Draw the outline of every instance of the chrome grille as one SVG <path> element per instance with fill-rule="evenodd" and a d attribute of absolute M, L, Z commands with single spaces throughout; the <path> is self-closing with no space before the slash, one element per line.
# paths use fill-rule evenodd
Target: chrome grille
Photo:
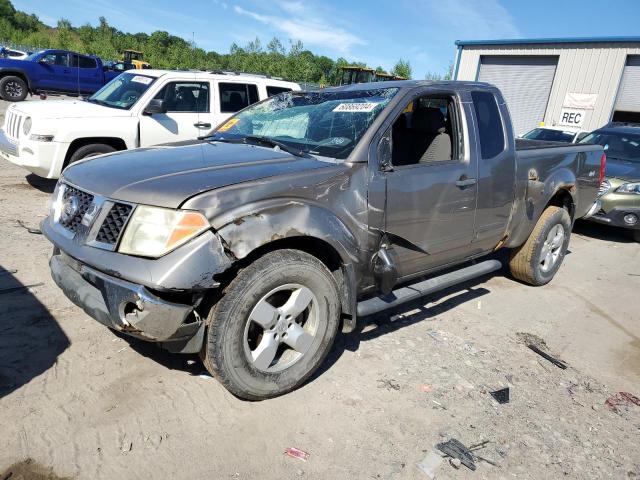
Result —
<path fill-rule="evenodd" d="M 76 233 L 82 221 L 83 217 L 93 202 L 94 196 L 88 193 L 67 185 L 64 191 L 62 201 L 63 206 L 69 197 L 76 196 L 78 203 L 78 207 L 75 214 L 67 218 L 62 215 L 59 222 L 62 226 L 74 233 Z"/>
<path fill-rule="evenodd" d="M 112 245 L 116 244 L 124 226 L 126 223 L 131 213 L 132 209 L 130 205 L 118 203 L 114 203 L 104 220 L 96 237 L 96 241 L 107 244 Z"/>
<path fill-rule="evenodd" d="M 18 139 L 22 122 L 22 116 L 10 110 L 6 113 L 5 128 L 5 133 L 8 138 L 14 139 Z"/>

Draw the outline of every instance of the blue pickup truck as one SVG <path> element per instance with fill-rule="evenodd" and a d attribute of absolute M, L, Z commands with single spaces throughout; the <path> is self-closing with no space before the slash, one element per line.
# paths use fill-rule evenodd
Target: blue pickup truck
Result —
<path fill-rule="evenodd" d="M 0 98 L 7 101 L 15 102 L 24 100 L 27 94 L 61 93 L 75 95 L 92 94 L 122 72 L 106 68 L 99 57 L 88 56 L 64 50 L 47 49 L 33 53 L 22 60 L 0 59 Z"/>

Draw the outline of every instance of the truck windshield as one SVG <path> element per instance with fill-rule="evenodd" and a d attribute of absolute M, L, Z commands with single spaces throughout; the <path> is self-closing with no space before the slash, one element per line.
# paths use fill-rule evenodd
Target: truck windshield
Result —
<path fill-rule="evenodd" d="M 270 139 L 300 152 L 339 159 L 346 159 L 369 127 L 397 92 L 397 88 L 352 91 L 288 92 L 272 97 L 265 101 L 247 108 L 237 114 L 218 127 L 209 139 L 215 141 L 236 141 L 253 138 Z"/>
<path fill-rule="evenodd" d="M 640 163 L 640 134 L 629 134 L 621 132 L 600 132 L 596 131 L 584 138 L 580 143 L 593 143 L 601 145 L 605 148 L 607 157 L 609 158 L 638 163 Z"/>
<path fill-rule="evenodd" d="M 93 95 L 87 99 L 87 101 L 109 107 L 128 110 L 134 105 L 141 96 L 145 93 L 155 80 L 155 77 L 131 73 L 122 73 L 104 86 Z"/>

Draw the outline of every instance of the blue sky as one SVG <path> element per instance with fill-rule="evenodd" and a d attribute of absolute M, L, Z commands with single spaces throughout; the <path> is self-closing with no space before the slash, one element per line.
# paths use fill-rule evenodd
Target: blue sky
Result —
<path fill-rule="evenodd" d="M 455 54 L 454 40 L 459 39 L 478 39 L 640 35 L 640 0 L 618 0 L 611 2 L 588 0 L 573 2 L 562 0 L 424 0 L 358 1 L 272 0 L 268 2 L 252 0 L 58 0 L 12 0 L 15 8 L 38 15 L 45 23 L 54 24 L 59 17 L 66 17 L 76 26 L 88 22 L 95 25 L 99 16 L 105 16 L 110 24 L 121 30 L 130 32 L 164 30 L 189 40 L 194 33 L 196 43 L 204 49 L 227 53 L 232 41 L 242 45 L 257 37 L 265 44 L 276 35 L 286 44 L 289 39 L 300 40 L 315 53 L 361 61 L 388 69 L 401 57 L 411 61 L 414 78 L 423 78 L 427 71 L 444 73 Z"/>

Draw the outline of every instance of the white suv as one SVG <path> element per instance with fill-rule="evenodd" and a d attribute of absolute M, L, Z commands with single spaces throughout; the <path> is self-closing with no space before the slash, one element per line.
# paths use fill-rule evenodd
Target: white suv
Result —
<path fill-rule="evenodd" d="M 80 159 L 116 151 L 179 141 L 192 140 L 207 133 L 234 113 L 253 103 L 279 93 L 300 89 L 298 84 L 256 75 L 226 72 L 214 73 L 186 71 L 143 70 L 124 72 L 86 100 L 61 100 L 13 104 L 7 109 L 4 126 L 0 133 L 0 156 L 42 177 L 57 178 L 67 165 Z"/>

